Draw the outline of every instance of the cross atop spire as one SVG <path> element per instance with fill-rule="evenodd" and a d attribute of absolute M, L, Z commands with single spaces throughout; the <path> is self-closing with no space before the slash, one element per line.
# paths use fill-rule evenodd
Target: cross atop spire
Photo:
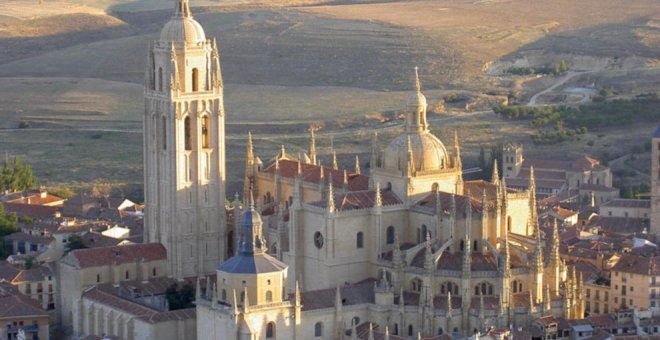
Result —
<path fill-rule="evenodd" d="M 175 3 L 175 8 L 174 17 L 179 18 L 192 18 L 192 14 L 191 13 L 189 4 L 189 0 L 176 0 Z"/>

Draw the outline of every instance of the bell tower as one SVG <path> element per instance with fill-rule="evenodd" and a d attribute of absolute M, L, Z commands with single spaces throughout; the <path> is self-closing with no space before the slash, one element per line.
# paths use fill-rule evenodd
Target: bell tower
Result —
<path fill-rule="evenodd" d="M 215 40 L 207 40 L 202 26 L 192 18 L 188 0 L 176 0 L 174 14 L 161 31 L 160 38 L 152 43 L 149 48 L 144 90 L 145 104 L 144 124 L 145 224 L 145 242 L 159 242 L 167 248 L 169 274 L 178 279 L 214 273 L 216 265 L 226 258 L 227 232 L 225 202 L 225 118 L 223 100 L 223 86 L 218 51 Z"/>

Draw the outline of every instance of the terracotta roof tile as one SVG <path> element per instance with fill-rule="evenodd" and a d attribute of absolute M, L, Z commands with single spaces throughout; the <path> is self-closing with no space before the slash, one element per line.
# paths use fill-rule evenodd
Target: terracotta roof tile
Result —
<path fill-rule="evenodd" d="M 367 191 L 354 191 L 343 194 L 335 194 L 335 204 L 336 210 L 343 211 L 372 208 L 374 206 L 376 193 L 372 190 Z M 391 191 L 381 191 L 381 197 L 383 206 L 396 205 L 402 204 L 402 201 Z M 320 201 L 312 202 L 309 204 L 316 206 L 325 208 L 327 205 L 327 200 L 322 200 Z"/>
<path fill-rule="evenodd" d="M 30 298 L 19 293 L 10 295 L 0 296 L 0 318 L 34 317 L 48 317 L 47 311 L 43 309 L 37 301 Z"/>
<path fill-rule="evenodd" d="M 165 260 L 167 255 L 166 250 L 160 243 L 151 243 L 149 244 L 132 244 L 120 246 L 94 248 L 90 249 L 80 249 L 70 252 L 67 257 L 73 258 L 79 267 L 83 268 L 115 264 L 130 263 L 140 261 L 148 261 Z"/>
<path fill-rule="evenodd" d="M 37 219 L 45 219 L 54 217 L 56 214 L 61 213 L 62 209 L 61 207 L 56 207 L 36 205 L 27 204 L 7 203 L 3 203 L 6 212 L 11 213 L 15 213 L 20 216 L 28 216 Z"/>
<path fill-rule="evenodd" d="M 353 191 L 368 190 L 369 177 L 364 175 L 358 175 L 352 171 L 348 171 L 348 190 Z M 304 182 L 309 182 L 318 184 L 320 181 L 320 166 L 301 162 L 301 168 Z M 295 160 L 279 159 L 280 176 L 293 179 L 297 176 L 298 162 Z M 323 166 L 324 174 L 324 179 L 326 183 L 331 174 L 332 176 L 334 188 L 339 188 L 343 187 L 343 169 L 337 170 Z M 263 171 L 265 172 L 274 175 L 275 171 L 275 163 L 273 162 Z"/>

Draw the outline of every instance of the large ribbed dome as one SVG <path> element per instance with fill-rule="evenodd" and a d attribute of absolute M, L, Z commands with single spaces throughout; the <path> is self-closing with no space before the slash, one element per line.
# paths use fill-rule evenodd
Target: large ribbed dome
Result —
<path fill-rule="evenodd" d="M 206 41 L 205 33 L 201 25 L 191 17 L 174 17 L 167 23 L 165 25 L 161 31 L 160 38 L 161 41 L 186 43 L 191 44 L 201 43 Z"/>
<path fill-rule="evenodd" d="M 449 167 L 449 156 L 446 149 L 443 144 L 439 139 L 429 132 L 421 132 L 423 133 L 403 134 L 394 139 L 383 152 L 383 167 L 389 169 L 404 169 L 406 165 L 405 162 L 408 149 L 408 138 L 410 138 L 410 143 L 413 156 L 413 160 L 416 171 L 432 171 Z"/>

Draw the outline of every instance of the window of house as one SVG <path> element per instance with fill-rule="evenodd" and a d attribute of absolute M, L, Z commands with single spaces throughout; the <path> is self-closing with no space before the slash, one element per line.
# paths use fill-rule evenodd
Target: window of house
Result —
<path fill-rule="evenodd" d="M 364 247 L 364 243 L 363 234 L 362 232 L 358 232 L 356 236 L 356 246 L 359 250 L 360 249 Z"/>
<path fill-rule="evenodd" d="M 395 231 L 393 226 L 389 226 L 387 229 L 386 234 L 386 240 L 387 244 L 393 244 L 395 239 Z"/>
<path fill-rule="evenodd" d="M 190 117 L 188 116 L 184 118 L 184 144 L 185 150 L 189 151 L 192 150 L 191 129 Z"/>
<path fill-rule="evenodd" d="M 192 73 L 192 90 L 193 92 L 197 92 L 199 89 L 199 73 L 197 68 L 193 68 Z"/>
<path fill-rule="evenodd" d="M 162 67 L 159 67 L 158 70 L 158 89 L 161 93 L 163 90 L 163 72 Z"/>
<path fill-rule="evenodd" d="M 317 322 L 314 327 L 314 336 L 317 337 L 321 337 L 323 334 L 323 325 L 321 322 Z"/>
<path fill-rule="evenodd" d="M 266 339 L 275 339 L 276 334 L 276 330 L 274 322 L 269 322 L 266 327 Z"/>

